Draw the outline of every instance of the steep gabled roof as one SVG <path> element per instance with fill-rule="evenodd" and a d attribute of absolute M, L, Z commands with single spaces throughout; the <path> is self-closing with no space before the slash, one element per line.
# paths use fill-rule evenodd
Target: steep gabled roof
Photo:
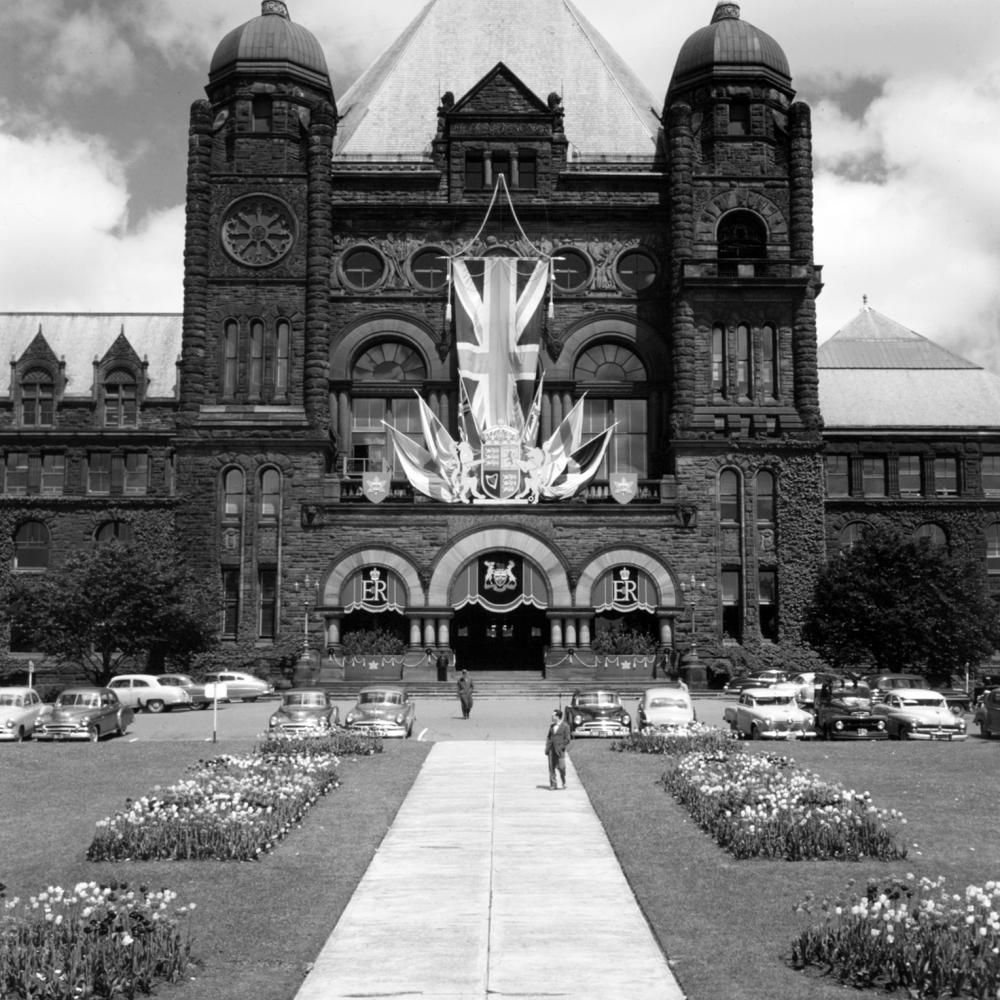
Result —
<path fill-rule="evenodd" d="M 464 95 L 498 63 L 503 63 L 543 101 L 554 91 L 563 97 L 566 133 L 574 155 L 590 158 L 654 157 L 659 127 L 656 109 L 663 103 L 654 99 L 617 54 L 569 0 L 430 0 L 413 22 L 337 102 L 341 117 L 335 144 L 335 160 L 389 159 L 416 160 L 427 156 L 437 128 L 437 110 L 442 94 Z"/>
<path fill-rule="evenodd" d="M 827 430 L 847 429 L 871 431 L 933 428 L 956 430 L 995 427 L 1000 419 L 1000 377 L 866 306 L 851 322 L 818 348 L 821 411 Z"/>

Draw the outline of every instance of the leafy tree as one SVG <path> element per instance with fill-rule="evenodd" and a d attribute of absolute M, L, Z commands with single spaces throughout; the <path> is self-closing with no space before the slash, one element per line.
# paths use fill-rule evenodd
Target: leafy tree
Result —
<path fill-rule="evenodd" d="M 166 657 L 183 662 L 213 642 L 219 615 L 218 593 L 198 580 L 177 561 L 140 545 L 110 542 L 70 555 L 60 566 L 38 576 L 14 578 L 4 598 L 4 609 L 23 635 L 30 637 L 32 645 L 64 664 L 75 666 L 93 683 L 104 684 L 122 668 L 147 662 L 151 671 L 161 670 Z"/>
<path fill-rule="evenodd" d="M 805 627 L 805 637 L 835 668 L 870 667 L 875 671 L 919 673 L 940 683 L 947 683 L 952 674 L 989 656 L 1000 644 L 1000 612 L 989 596 L 980 567 L 949 555 L 943 548 L 905 536 L 893 528 L 871 529 L 848 551 L 830 562 L 820 576 Z"/>

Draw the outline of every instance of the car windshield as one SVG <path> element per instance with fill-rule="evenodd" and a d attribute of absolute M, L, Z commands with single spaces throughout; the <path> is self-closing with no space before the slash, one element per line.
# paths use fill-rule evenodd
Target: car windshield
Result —
<path fill-rule="evenodd" d="M 284 702 L 285 706 L 325 707 L 326 703 L 326 699 L 324 694 L 320 692 L 312 692 L 308 693 L 290 693 L 285 695 Z"/>
<path fill-rule="evenodd" d="M 859 684 L 855 686 L 845 686 L 833 688 L 832 693 L 833 697 L 845 700 L 870 700 L 871 696 L 871 692 L 868 686 Z"/>
<path fill-rule="evenodd" d="M 903 697 L 899 699 L 901 704 L 906 707 L 937 708 L 944 707 L 946 702 L 943 696 L 922 695 Z"/>
<path fill-rule="evenodd" d="M 360 693 L 359 704 L 385 704 L 398 705 L 403 704 L 403 696 L 401 692 L 395 691 L 369 691 Z"/>
<path fill-rule="evenodd" d="M 617 694 L 609 692 L 596 692 L 577 695 L 574 700 L 575 705 L 582 707 L 615 706 L 620 704 L 620 699 Z"/>
<path fill-rule="evenodd" d="M 651 699 L 648 704 L 648 708 L 671 708 L 669 707 L 683 708 L 687 707 L 687 702 L 682 697 L 656 697 Z"/>
<path fill-rule="evenodd" d="M 171 686 L 188 686 L 194 684 L 193 679 L 185 675 L 173 675 L 171 676 L 163 676 L 159 679 L 161 684 Z"/>
<path fill-rule="evenodd" d="M 10 693 L 0 693 L 0 707 L 19 707 L 23 705 L 23 696 Z"/>
<path fill-rule="evenodd" d="M 759 706 L 766 705 L 788 705 L 792 703 L 793 699 L 792 695 L 781 694 L 779 695 L 767 695 L 755 697 L 755 704 Z"/>
<path fill-rule="evenodd" d="M 71 706 L 95 708 L 100 705 L 99 695 L 95 693 L 63 693 L 58 698 L 56 704 L 61 707 L 67 707 Z"/>
<path fill-rule="evenodd" d="M 906 676 L 908 677 L 892 678 L 888 680 L 887 685 L 893 688 L 923 688 L 927 686 L 925 681 L 922 678 Z"/>

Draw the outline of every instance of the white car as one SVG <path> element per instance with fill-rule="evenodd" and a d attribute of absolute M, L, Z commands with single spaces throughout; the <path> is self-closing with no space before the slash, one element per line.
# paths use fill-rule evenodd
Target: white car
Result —
<path fill-rule="evenodd" d="M 0 691 L 0 740 L 19 742 L 31 736 L 37 719 L 50 710 L 50 706 L 45 705 L 35 690 L 29 687 L 2 687 Z"/>
<path fill-rule="evenodd" d="M 161 684 L 157 676 L 148 674 L 127 674 L 114 677 L 106 687 L 115 692 L 121 704 L 133 709 L 156 713 L 179 706 L 190 707 L 193 701 L 187 691 L 180 687 Z"/>
<path fill-rule="evenodd" d="M 245 672 L 224 671 L 207 674 L 203 680 L 206 685 L 223 684 L 226 690 L 225 700 L 231 701 L 239 699 L 245 702 L 255 702 L 261 697 L 272 694 L 274 689 L 271 684 Z"/>
<path fill-rule="evenodd" d="M 814 739 L 816 735 L 813 715 L 800 707 L 796 700 L 797 689 L 795 685 L 780 683 L 767 688 L 749 688 L 741 692 L 736 706 L 728 706 L 724 712 L 724 719 L 739 737 L 753 739 Z"/>
<path fill-rule="evenodd" d="M 687 686 L 680 682 L 676 684 L 659 686 L 645 690 L 638 704 L 636 715 L 638 731 L 643 732 L 655 730 L 659 728 L 688 726 L 696 720 L 696 715 Z"/>
<path fill-rule="evenodd" d="M 888 691 L 884 700 L 873 707 L 873 714 L 883 718 L 890 739 L 903 739 L 964 741 L 968 735 L 965 720 L 951 711 L 944 694 L 923 688 L 896 688 Z"/>

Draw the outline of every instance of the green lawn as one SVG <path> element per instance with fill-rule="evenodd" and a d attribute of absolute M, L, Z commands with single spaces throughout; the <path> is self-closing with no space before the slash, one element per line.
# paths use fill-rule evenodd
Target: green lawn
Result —
<path fill-rule="evenodd" d="M 1000 746 L 973 737 L 964 745 L 906 743 L 796 744 L 778 749 L 830 780 L 872 793 L 876 806 L 900 809 L 909 820 L 905 834 L 911 857 L 902 863 L 738 862 L 720 850 L 656 783 L 667 763 L 661 758 L 613 753 L 603 741 L 573 743 L 572 758 L 640 902 L 690 1000 L 824 1000 L 845 995 L 838 984 L 788 969 L 785 959 L 801 919 L 792 910 L 806 892 L 834 895 L 849 881 L 896 874 L 945 875 L 954 891 L 1000 877 L 1000 843 L 995 834 Z M 118 880 L 177 890 L 180 903 L 196 901 L 195 954 L 199 963 L 190 982 L 158 991 L 173 1000 L 289 1000 L 334 925 L 421 766 L 431 744 L 387 741 L 385 754 L 342 763 L 342 785 L 312 807 L 304 823 L 272 853 L 257 863 L 167 862 L 96 864 L 84 860 L 95 822 L 119 808 L 125 800 L 177 781 L 190 763 L 223 751 L 202 743 L 130 744 L 113 740 L 97 745 L 10 745 L 0 753 L 0 878 L 11 895 L 30 895 L 49 885 Z M 249 745 L 224 744 L 226 752 L 248 749 Z"/>
<path fill-rule="evenodd" d="M 964 745 L 913 743 L 816 743 L 762 748 L 792 755 L 798 764 L 848 788 L 871 791 L 876 807 L 900 810 L 909 821 L 903 830 L 910 857 L 899 863 L 736 861 L 690 821 L 687 813 L 656 784 L 667 763 L 653 756 L 612 753 L 607 744 L 575 742 L 570 753 L 639 901 L 689 1000 L 794 1000 L 842 997 L 845 989 L 834 981 L 791 970 L 785 961 L 802 919 L 793 909 L 808 891 L 833 897 L 853 877 L 863 886 L 868 877 L 883 878 L 888 875 L 945 876 L 953 892 L 1000 877 L 1000 843 L 995 832 L 1000 788 L 999 747 L 974 736 Z M 854 991 L 853 995 L 879 996 L 875 993 Z"/>

